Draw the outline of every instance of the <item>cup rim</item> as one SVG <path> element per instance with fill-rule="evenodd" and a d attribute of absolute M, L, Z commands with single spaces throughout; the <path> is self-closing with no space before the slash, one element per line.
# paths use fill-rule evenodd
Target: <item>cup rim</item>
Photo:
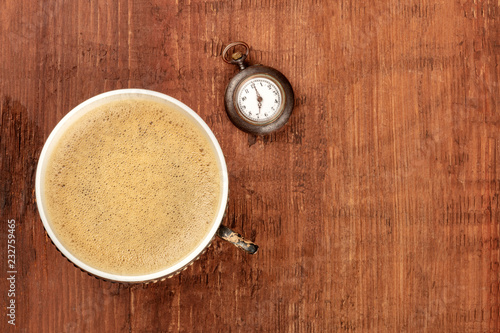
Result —
<path fill-rule="evenodd" d="M 39 156 L 36 173 L 35 187 L 37 207 L 44 227 L 51 240 L 60 252 L 75 265 L 81 269 L 97 277 L 112 281 L 132 283 L 138 283 L 158 280 L 172 275 L 180 271 L 194 261 L 210 244 L 222 222 L 226 207 L 228 196 L 228 178 L 227 167 L 222 150 L 215 136 L 208 126 L 198 114 L 185 104 L 174 98 L 165 94 L 150 90 L 144 89 L 120 89 L 103 93 L 86 100 L 75 107 L 62 118 L 54 128 L 47 139 Z M 174 265 L 157 272 L 140 275 L 122 275 L 109 273 L 95 268 L 83 262 L 73 255 L 58 239 L 51 227 L 44 208 L 42 193 L 43 167 L 47 160 L 49 150 L 54 141 L 59 133 L 64 130 L 64 125 L 82 112 L 87 112 L 92 104 L 108 99 L 110 102 L 114 101 L 113 97 L 121 95 L 132 97 L 137 97 L 141 95 L 151 97 L 156 100 L 162 100 L 175 105 L 187 113 L 204 131 L 210 140 L 215 150 L 216 156 L 220 165 L 222 185 L 222 191 L 219 206 L 212 227 L 198 246 L 183 259 Z"/>

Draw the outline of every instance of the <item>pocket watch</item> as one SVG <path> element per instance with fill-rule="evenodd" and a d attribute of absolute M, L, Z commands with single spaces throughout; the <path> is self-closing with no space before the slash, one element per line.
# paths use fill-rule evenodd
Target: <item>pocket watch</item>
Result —
<path fill-rule="evenodd" d="M 264 135 L 278 130 L 286 124 L 292 112 L 294 104 L 294 94 L 290 82 L 281 72 L 273 68 L 261 65 L 246 66 L 245 61 L 249 52 L 249 46 L 243 42 L 234 42 L 226 46 L 222 54 L 223 60 L 227 63 L 237 65 L 240 70 L 230 81 L 225 92 L 225 107 L 228 115 L 233 124 L 241 130 L 251 134 Z M 234 51 L 229 54 L 230 49 Z"/>

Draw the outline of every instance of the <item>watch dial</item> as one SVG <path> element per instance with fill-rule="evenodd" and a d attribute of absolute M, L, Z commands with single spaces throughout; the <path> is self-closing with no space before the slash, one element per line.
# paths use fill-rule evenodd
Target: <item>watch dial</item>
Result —
<path fill-rule="evenodd" d="M 265 124 L 270 122 L 277 118 L 283 110 L 284 98 L 283 90 L 277 82 L 268 78 L 261 76 L 256 76 L 248 79 L 241 84 L 236 93 L 236 104 L 238 110 L 242 116 L 252 123 Z"/>

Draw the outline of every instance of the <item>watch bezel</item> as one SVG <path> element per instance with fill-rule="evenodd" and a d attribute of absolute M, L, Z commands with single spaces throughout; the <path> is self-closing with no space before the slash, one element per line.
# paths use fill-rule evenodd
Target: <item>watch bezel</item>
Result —
<path fill-rule="evenodd" d="M 268 124 L 276 120 L 283 112 L 285 106 L 286 100 L 286 93 L 283 88 L 282 83 L 277 80 L 272 76 L 266 73 L 260 73 L 256 74 L 247 76 L 244 80 L 240 82 L 234 90 L 233 97 L 233 103 L 236 110 L 241 117 L 247 122 L 254 125 L 263 126 Z M 277 87 L 280 93 L 281 97 L 281 102 L 277 111 L 274 116 L 264 121 L 257 121 L 250 118 L 244 113 L 239 106 L 239 100 L 238 96 L 246 84 L 250 81 L 259 78 L 266 79 L 273 82 Z"/>
<path fill-rule="evenodd" d="M 291 114 L 294 104 L 294 94 L 290 83 L 286 77 L 280 72 L 273 68 L 260 65 L 253 65 L 242 70 L 233 77 L 226 88 L 225 97 L 225 105 L 226 111 L 230 119 L 236 127 L 245 132 L 258 135 L 264 135 L 278 130 L 287 123 Z M 245 116 L 240 113 L 239 109 L 236 105 L 237 101 L 235 95 L 239 87 L 250 78 L 259 75 L 266 76 L 274 81 L 282 91 L 283 95 L 282 111 L 270 121 L 263 123 L 249 122 Z"/>

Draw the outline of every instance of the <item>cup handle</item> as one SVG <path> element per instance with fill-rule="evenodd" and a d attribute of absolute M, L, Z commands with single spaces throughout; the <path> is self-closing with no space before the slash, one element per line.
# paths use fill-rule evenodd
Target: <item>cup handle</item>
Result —
<path fill-rule="evenodd" d="M 246 240 L 239 234 L 233 231 L 229 228 L 225 226 L 221 225 L 217 231 L 217 235 L 221 238 L 229 242 L 247 252 L 250 254 L 254 254 L 258 251 L 258 246 L 250 241 Z"/>

